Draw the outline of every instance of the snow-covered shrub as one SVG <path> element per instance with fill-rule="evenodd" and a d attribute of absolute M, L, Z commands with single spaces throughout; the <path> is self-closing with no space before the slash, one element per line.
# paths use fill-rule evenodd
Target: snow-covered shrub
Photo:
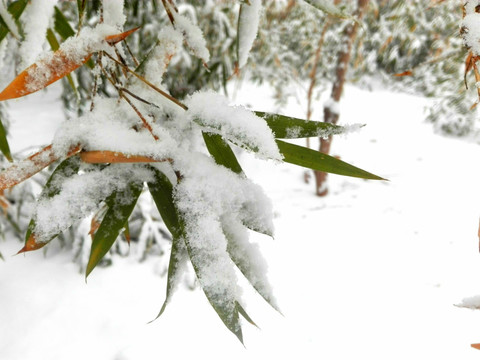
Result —
<path fill-rule="evenodd" d="M 231 107 L 226 97 L 209 89 L 193 92 L 183 100 L 173 96 L 165 85 L 166 79 L 176 79 L 175 67 L 169 65 L 185 50 L 207 67 L 212 59 L 206 41 L 191 12 L 182 13 L 173 0 L 164 0 L 156 5 L 164 10 L 169 22 L 157 32 L 148 51 L 133 52 L 128 42 L 138 28 L 124 28 L 127 18 L 122 1 L 106 0 L 99 2 L 78 1 L 76 9 L 69 11 L 78 14 L 77 26 L 72 26 L 58 7 L 49 8 L 53 2 L 28 2 L 20 0 L 10 3 L 9 13 L 1 12 L 5 24 L 16 27 L 15 17 L 30 24 L 19 47 L 34 42 L 38 53 L 35 62 L 22 71 L 0 94 L 0 102 L 20 97 L 42 89 L 64 77 L 72 88 L 78 90 L 73 71 L 83 67 L 81 78 L 87 73 L 92 80 L 89 105 L 58 128 L 51 144 L 24 160 L 12 163 L 0 173 L 0 191 L 14 187 L 48 166 L 56 164 L 36 201 L 22 252 L 40 249 L 76 224 L 80 232 L 74 245 L 77 256 L 87 260 L 86 277 L 107 256 L 112 247 L 119 247 L 118 253 L 128 252 L 117 240 L 123 234 L 127 240 L 136 231 L 138 240 L 147 249 L 155 238 L 158 251 L 166 253 L 168 244 L 156 235 L 168 232 L 171 239 L 166 300 L 160 312 L 164 311 L 188 264 L 192 264 L 199 283 L 212 306 L 228 328 L 241 340 L 240 315 L 251 322 L 242 305 L 241 290 L 237 282 L 237 268 L 265 300 L 278 309 L 265 274 L 266 264 L 258 250 L 249 240 L 249 230 L 273 236 L 272 205 L 259 186 L 251 182 L 243 172 L 230 144 L 255 153 L 259 159 L 290 163 L 322 171 L 369 179 L 382 179 L 332 157 L 280 140 L 341 133 L 342 127 L 272 114 L 256 113 L 241 107 Z M 231 4 L 239 9 L 237 62 L 236 71 L 245 63 L 257 30 L 261 7 L 260 0 Z M 45 32 L 53 51 L 44 51 L 39 44 L 38 32 Z M 56 20 L 53 31 L 42 18 L 53 13 Z M 186 9 L 215 6 L 210 0 L 200 5 L 192 1 Z M 154 203 L 164 225 L 152 213 Z M 134 224 L 139 216 L 135 211 L 141 211 L 141 224 Z M 38 19 L 35 30 L 30 22 Z M 90 9 L 98 4 L 98 13 Z M 29 63 L 30 55 L 21 59 Z M 28 18 L 19 17 L 23 11 Z M 145 255 L 137 252 L 140 259 Z"/>
<path fill-rule="evenodd" d="M 393 0 L 371 0 L 356 41 L 349 65 L 348 81 L 368 87 L 382 85 L 396 90 L 423 95 L 433 99 L 427 113 L 427 120 L 433 123 L 435 128 L 445 133 L 462 136 L 470 133 L 479 125 L 475 123 L 478 116 L 477 110 L 471 108 L 476 96 L 476 81 L 468 81 L 468 89 L 463 80 L 465 57 L 459 26 L 462 18 L 462 3 L 457 1 Z M 315 93 L 321 93 L 334 81 L 336 61 L 335 55 L 342 46 L 341 36 L 347 22 L 330 18 L 328 14 L 314 11 L 303 1 L 267 1 L 264 17 L 264 25 L 259 31 L 259 35 L 253 52 L 252 79 L 260 82 L 267 81 L 274 85 L 280 105 L 290 96 L 306 98 L 307 88 L 304 84 L 312 80 L 312 71 L 316 65 L 315 82 Z M 339 2 L 346 5 L 346 13 L 352 13 L 356 2 Z M 299 87 L 292 87 L 291 83 L 298 83 Z"/>

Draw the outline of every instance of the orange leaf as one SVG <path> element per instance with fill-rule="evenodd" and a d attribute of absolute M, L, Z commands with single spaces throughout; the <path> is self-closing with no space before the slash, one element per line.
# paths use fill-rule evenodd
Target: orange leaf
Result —
<path fill-rule="evenodd" d="M 59 159 L 59 157 L 52 151 L 52 145 L 49 145 L 31 156 L 11 166 L 4 171 L 0 173 L 0 191 L 10 188 L 27 179 L 34 175 L 43 169 Z M 80 151 L 80 147 L 78 146 L 71 149 L 67 156 L 68 157 L 72 156 Z"/>
<path fill-rule="evenodd" d="M 394 76 L 399 77 L 408 76 L 412 76 L 413 74 L 414 73 L 410 70 L 406 70 L 408 71 L 405 71 L 401 73 L 394 74 Z"/>
<path fill-rule="evenodd" d="M 472 347 L 476 349 L 480 350 L 480 344 L 478 343 L 476 344 L 471 344 L 471 348 Z"/>
<path fill-rule="evenodd" d="M 135 28 L 134 28 L 119 34 L 111 35 L 107 36 L 105 39 L 108 44 L 113 45 L 117 43 L 122 41 L 131 34 L 138 30 L 141 27 L 137 27 Z"/>
<path fill-rule="evenodd" d="M 25 244 L 25 246 L 16 254 L 19 254 L 35 250 L 37 250 L 43 247 L 47 244 L 47 242 L 43 242 L 37 243 L 36 238 L 34 234 L 32 234 L 28 239 Z"/>
<path fill-rule="evenodd" d="M 128 163 L 151 162 L 160 162 L 171 161 L 170 159 L 162 160 L 156 160 L 148 157 L 142 156 L 131 155 L 131 156 L 118 152 L 108 151 L 89 151 L 80 153 L 80 157 L 82 161 L 93 164 L 100 163 Z"/>
<path fill-rule="evenodd" d="M 0 94 L 0 101 L 12 99 L 28 95 L 44 88 L 56 81 L 64 77 L 84 64 L 93 55 L 91 53 L 80 59 L 76 59 L 75 56 L 69 56 L 60 48 L 48 59 L 39 61 L 38 63 L 33 64 L 19 74 Z M 138 27 L 122 33 L 108 36 L 104 39 L 108 44 L 113 45 L 123 40 L 129 35 L 139 29 Z"/>
<path fill-rule="evenodd" d="M 40 90 L 44 88 L 67 75 L 82 65 L 90 58 L 92 54 L 88 55 L 80 61 L 76 61 L 70 57 L 69 57 L 60 49 L 54 52 L 48 64 L 43 61 L 33 64 L 19 74 L 0 94 L 0 101 L 12 99 L 24 96 Z"/>

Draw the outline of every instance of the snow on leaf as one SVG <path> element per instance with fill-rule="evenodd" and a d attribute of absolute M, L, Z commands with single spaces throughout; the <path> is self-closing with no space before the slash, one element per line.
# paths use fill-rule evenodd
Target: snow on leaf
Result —
<path fill-rule="evenodd" d="M 8 11 L 6 6 L 3 0 L 0 0 L 0 16 L 3 21 L 11 33 L 16 39 L 20 39 L 20 36 L 18 27 L 13 17 Z"/>
<path fill-rule="evenodd" d="M 62 181 L 78 172 L 80 165 L 79 157 L 72 156 L 61 163 L 52 173 L 44 187 L 38 199 L 48 199 L 60 193 L 60 185 Z M 36 228 L 35 213 L 29 223 L 29 224 L 25 238 L 25 245 L 19 253 L 27 251 L 36 250 L 46 245 L 50 241 L 58 235 L 58 233 L 50 236 L 50 238 L 37 243 Z"/>
<path fill-rule="evenodd" d="M 93 212 L 98 209 L 100 203 L 116 191 L 126 191 L 125 188 L 132 182 L 148 180 L 152 174 L 141 166 L 133 166 L 130 164 L 113 164 L 108 166 L 98 165 L 84 165 L 83 172 L 65 179 L 61 184 L 60 192 L 51 198 L 39 199 L 36 208 L 36 235 L 38 241 L 47 241 L 50 237 L 63 231 L 70 227 L 75 222 L 89 215 Z"/>
<path fill-rule="evenodd" d="M 47 52 L 42 55 L 40 60 L 30 66 L 19 74 L 0 94 L 0 101 L 21 97 L 35 92 L 44 88 L 67 75 L 85 63 L 92 56 L 93 52 L 104 50 L 108 50 L 108 44 L 114 44 L 122 40 L 137 29 L 130 30 L 121 34 L 104 34 L 106 31 L 111 33 L 111 29 L 104 26 L 97 26 L 97 29 L 85 29 L 80 36 L 68 38 L 55 52 Z"/>
<path fill-rule="evenodd" d="M 227 98 L 217 93 L 210 91 L 204 92 L 195 92 L 187 101 L 187 116 L 201 127 L 203 131 L 221 135 L 223 138 L 257 153 L 259 157 L 279 160 L 283 159 L 276 144 L 271 130 L 263 120 L 250 111 L 242 107 L 236 106 L 229 106 Z"/>
<path fill-rule="evenodd" d="M 8 167 L 0 173 L 0 191 L 10 188 L 27 179 L 34 175 L 52 163 L 60 159 L 60 158 L 53 150 L 51 144 L 38 152 L 32 155 L 28 158 L 13 164 Z M 72 156 L 80 151 L 80 147 L 72 147 L 65 157 L 69 157 Z"/>
<path fill-rule="evenodd" d="M 25 38 L 22 42 L 19 51 L 22 61 L 23 68 L 33 63 L 43 50 L 43 46 L 47 29 L 54 12 L 54 7 L 57 1 L 55 0 L 36 0 L 34 1 L 30 1 L 26 8 L 22 17 L 23 27 L 25 35 Z"/>
<path fill-rule="evenodd" d="M 260 18 L 261 10 L 262 9 L 261 0 L 250 0 L 249 4 L 245 3 L 240 6 L 238 23 L 237 40 L 237 53 L 238 67 L 241 68 L 246 65 L 251 48 L 257 35 Z"/>
<path fill-rule="evenodd" d="M 274 298 L 272 289 L 266 277 L 267 269 L 267 264 L 260 252 L 258 246 L 249 242 L 248 237 L 248 233 L 241 223 L 227 216 L 223 218 L 222 223 L 223 229 L 228 241 L 227 250 L 232 260 L 257 292 L 276 310 L 281 313 L 275 298 Z"/>

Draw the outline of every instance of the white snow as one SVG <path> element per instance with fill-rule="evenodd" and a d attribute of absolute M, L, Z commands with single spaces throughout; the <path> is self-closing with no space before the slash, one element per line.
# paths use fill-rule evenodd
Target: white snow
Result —
<path fill-rule="evenodd" d="M 35 62 L 36 58 L 42 53 L 44 44 L 46 40 L 46 32 L 51 20 L 57 0 L 33 0 L 27 5 L 21 18 L 25 35 L 25 39 L 21 44 L 19 52 L 22 60 L 22 67 L 25 68 Z"/>
<path fill-rule="evenodd" d="M 475 7 L 479 4 L 478 0 L 469 0 L 465 2 L 466 17 L 463 20 L 461 25 L 465 30 L 462 36 L 463 36 L 464 42 L 467 47 L 471 49 L 476 56 L 480 55 L 480 14 L 475 11 Z"/>
<path fill-rule="evenodd" d="M 230 106 L 227 98 L 219 94 L 212 91 L 200 91 L 195 93 L 187 99 L 186 103 L 189 108 L 187 112 L 190 119 L 198 124 L 206 131 L 220 134 L 225 138 L 239 145 L 252 150 L 258 150 L 258 155 L 264 158 L 280 160 L 282 159 L 276 144 L 271 130 L 262 119 L 243 107 L 239 106 L 234 107 Z"/>
<path fill-rule="evenodd" d="M 346 161 L 388 178 L 390 182 L 374 182 L 329 175 L 330 196 L 324 199 L 313 196 L 315 186 L 303 184 L 303 169 L 261 161 L 244 152 L 239 158 L 247 176 L 263 187 L 274 204 L 275 240 L 250 232 L 250 241 L 260 248 L 269 266 L 268 276 L 284 316 L 279 315 L 252 290 L 242 286 L 247 311 L 262 330 L 244 324 L 245 349 L 220 321 L 200 290 L 191 292 L 181 287 L 161 318 L 150 325 L 165 297 L 165 280 L 157 275 L 157 259 L 152 257 L 140 265 L 134 258 L 115 258 L 115 266 L 97 269 L 86 285 L 77 265 L 71 262 L 70 253 L 58 250 L 54 243 L 48 244 L 46 256 L 42 251 L 12 257 L 23 245 L 15 240 L 0 241 L 0 250 L 5 258 L 0 264 L 0 282 L 2 289 L 0 300 L 0 352 L 2 359 L 19 360 L 142 359 L 207 357 L 211 359 L 241 359 L 290 358 L 313 359 L 477 359 L 479 353 L 469 345 L 480 342 L 480 311 L 472 311 L 453 306 L 462 302 L 476 304 L 480 290 L 478 276 L 480 269 L 477 234 L 480 192 L 480 174 L 476 165 L 480 156 L 479 144 L 434 135 L 431 125 L 422 123 L 424 99 L 382 91 L 369 92 L 348 86 L 342 102 L 341 122 L 368 124 L 360 133 L 334 138 L 332 151 Z M 11 145 L 50 142 L 52 118 L 58 120 L 59 102 L 52 104 L 53 91 L 12 102 L 13 138 Z M 274 101 L 265 95 L 269 90 L 244 85 L 239 91 L 238 103 L 251 105 L 256 110 L 275 111 Z M 291 102 L 283 112 L 296 117 L 305 112 L 306 105 Z"/>
<path fill-rule="evenodd" d="M 104 23 L 111 26 L 115 27 L 121 31 L 126 20 L 126 17 L 123 12 L 124 8 L 124 0 L 102 0 L 103 11 L 103 15 Z"/>
<path fill-rule="evenodd" d="M 257 35 L 260 18 L 262 7 L 261 0 L 249 0 L 250 4 L 242 4 L 238 28 L 238 64 L 240 68 L 246 65 L 251 48 Z"/>

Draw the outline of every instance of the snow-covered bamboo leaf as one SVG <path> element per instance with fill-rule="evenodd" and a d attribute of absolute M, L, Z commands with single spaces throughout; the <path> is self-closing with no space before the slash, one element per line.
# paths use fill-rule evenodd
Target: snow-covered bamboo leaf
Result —
<path fill-rule="evenodd" d="M 90 256 L 86 270 L 86 278 L 109 250 L 117 238 L 127 222 L 141 193 L 144 183 L 134 182 L 127 185 L 124 189 L 113 192 L 106 201 L 108 208 L 100 226 L 94 236 Z"/>
<path fill-rule="evenodd" d="M 55 6 L 54 11 L 54 28 L 56 32 L 60 35 L 63 40 L 65 40 L 70 37 L 75 35 L 75 31 L 74 30 L 69 23 L 66 17 L 65 16 L 58 7 Z"/>
<path fill-rule="evenodd" d="M 217 93 L 210 91 L 196 92 L 187 100 L 186 104 L 188 107 L 187 114 L 190 120 L 195 123 L 205 132 L 219 134 L 225 139 L 237 145 L 257 153 L 258 156 L 265 158 L 281 160 L 281 156 L 275 143 L 273 134 L 271 130 L 263 120 L 250 111 L 240 106 L 230 106 L 227 98 Z M 215 104 L 215 106 L 209 106 L 206 104 Z"/>
<path fill-rule="evenodd" d="M 238 68 L 242 68 L 247 63 L 248 57 L 254 41 L 257 35 L 260 18 L 261 8 L 261 0 L 250 0 L 249 3 L 244 3 L 240 6 L 238 23 L 237 36 L 237 62 Z"/>
<path fill-rule="evenodd" d="M 50 46 L 54 52 L 55 51 L 58 50 L 60 46 L 56 37 L 52 30 L 49 27 L 47 30 L 47 41 L 49 42 Z M 66 75 L 69 84 L 73 91 L 76 95 L 78 98 L 77 88 L 76 90 L 75 84 L 71 75 L 71 74 Z"/>
<path fill-rule="evenodd" d="M 227 250 L 231 259 L 255 290 L 276 310 L 281 313 L 274 297 L 272 289 L 266 277 L 267 265 L 257 245 L 250 243 L 248 239 L 248 234 L 242 224 L 231 220 L 223 222 L 223 229 L 228 242 Z"/>
<path fill-rule="evenodd" d="M 276 138 L 291 139 L 309 137 L 326 137 L 333 135 L 344 133 L 346 130 L 344 127 L 324 122 L 310 121 L 282 115 L 270 113 L 260 112 L 256 111 L 255 114 L 264 119 L 272 130 Z"/>
<path fill-rule="evenodd" d="M 11 162 L 13 161 L 10 149 L 7 138 L 7 134 L 4 126 L 3 125 L 2 121 L 0 119 L 0 150 L 5 157 Z"/>
<path fill-rule="evenodd" d="M 344 8 L 341 6 L 337 6 L 333 4 L 332 0 L 304 0 L 305 2 L 314 7 L 332 16 L 344 19 L 348 19 L 352 20 L 355 18 L 350 14 L 346 13 Z"/>
<path fill-rule="evenodd" d="M 16 21 L 17 21 L 23 12 L 25 8 L 29 1 L 30 0 L 19 0 L 11 3 L 8 7 L 8 11 L 11 15 L 15 22 Z M 9 32 L 9 28 L 5 25 L 7 24 L 1 24 L 0 22 L 0 42 L 4 39 Z"/>
<path fill-rule="evenodd" d="M 82 65 L 90 58 L 92 54 L 88 54 L 80 60 L 70 58 L 63 50 L 59 49 L 53 53 L 53 55 L 48 63 L 43 62 L 38 64 L 37 63 L 33 64 L 19 74 L 0 94 L 0 101 L 12 99 L 25 96 L 32 93 L 40 90 L 44 88 L 67 75 Z M 38 81 L 39 77 L 43 80 Z"/>
<path fill-rule="evenodd" d="M 229 169 L 236 173 L 242 173 L 243 171 L 233 151 L 229 145 L 224 141 L 220 135 L 216 134 L 206 133 L 204 131 L 203 136 L 207 148 L 209 152 L 212 156 L 217 164 L 224 166 Z"/>
<path fill-rule="evenodd" d="M 45 168 L 59 159 L 59 156 L 53 150 L 51 144 L 26 159 L 13 164 L 0 173 L 0 191 L 10 188 L 29 178 Z M 78 146 L 71 149 L 67 155 L 67 158 L 74 155 L 81 150 Z"/>
<path fill-rule="evenodd" d="M 8 10 L 6 5 L 4 1 L 0 1 L 0 21 L 1 25 L 7 28 L 14 37 L 18 40 L 20 40 L 20 35 L 19 30 L 14 18 Z"/>
<path fill-rule="evenodd" d="M 71 176 L 78 172 L 80 165 L 80 161 L 77 155 L 62 161 L 53 172 L 47 181 L 38 199 L 50 198 L 56 195 L 60 192 L 59 184 L 61 180 Z M 52 236 L 45 241 L 37 242 L 35 234 L 36 227 L 35 214 L 30 221 L 25 237 L 25 245 L 20 252 L 36 250 L 41 248 L 56 237 L 58 233 Z"/>
<path fill-rule="evenodd" d="M 333 157 L 311 149 L 296 145 L 284 142 L 280 140 L 276 140 L 279 149 L 284 157 L 284 161 L 290 163 L 315 170 L 346 176 L 375 180 L 385 180 L 385 179 L 356 167 Z"/>
<path fill-rule="evenodd" d="M 0 101 L 22 97 L 42 89 L 64 77 L 81 66 L 90 59 L 93 53 L 98 50 L 95 46 L 101 47 L 99 40 L 106 42 L 111 45 L 115 44 L 123 40 L 139 28 L 135 28 L 120 34 L 109 35 L 102 39 L 94 38 L 82 43 L 86 40 L 79 37 L 74 38 L 78 43 L 76 48 L 74 40 L 65 47 L 66 42 L 56 51 L 30 66 L 20 73 L 0 94 Z M 95 43 L 95 45 L 90 44 L 88 41 Z"/>
<path fill-rule="evenodd" d="M 196 250 L 191 243 L 187 233 L 185 240 L 186 247 L 192 264 L 201 286 L 209 302 L 227 328 L 237 337 L 243 345 L 243 338 L 242 331 L 239 319 L 239 312 L 236 305 L 238 301 L 234 301 L 233 304 L 226 298 L 218 295 L 223 290 L 216 287 L 206 286 L 202 283 L 202 273 L 204 264 L 202 255 L 208 255 L 204 250 L 201 255 L 194 255 Z"/>

